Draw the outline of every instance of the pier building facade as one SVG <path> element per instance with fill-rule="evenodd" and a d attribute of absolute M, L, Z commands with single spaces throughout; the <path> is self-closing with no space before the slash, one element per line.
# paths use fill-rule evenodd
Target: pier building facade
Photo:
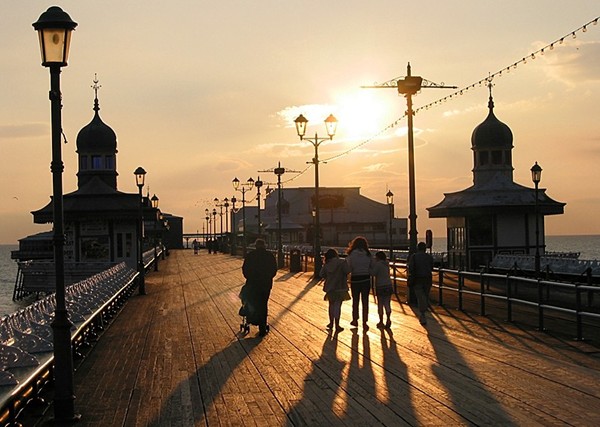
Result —
<path fill-rule="evenodd" d="M 496 254 L 523 254 L 534 255 L 536 248 L 536 220 L 539 231 L 538 243 L 539 251 L 543 254 L 545 246 L 544 231 L 544 216 L 563 214 L 565 203 L 555 201 L 547 195 L 545 189 L 528 188 L 513 181 L 512 151 L 513 147 L 513 135 L 511 129 L 494 115 L 494 105 L 490 85 L 489 112 L 487 118 L 473 130 L 471 138 L 471 148 L 473 152 L 473 185 L 463 190 L 444 194 L 444 199 L 436 205 L 428 208 L 430 218 L 446 218 L 447 228 L 447 246 L 449 267 L 476 270 L 492 261 Z"/>
<path fill-rule="evenodd" d="M 372 247 L 389 247 L 390 231 L 390 206 L 385 203 L 378 202 L 361 195 L 359 187 L 320 187 L 320 219 L 321 241 L 322 246 L 344 247 L 355 237 L 359 235 L 366 237 Z M 314 237 L 314 214 L 315 200 L 313 187 L 282 188 L 281 219 L 282 241 L 283 245 L 312 245 Z M 262 235 L 272 247 L 276 247 L 278 227 L 278 190 L 273 190 L 267 194 L 260 218 Z M 391 223 L 392 242 L 395 249 L 406 249 L 408 244 L 407 237 L 407 219 L 393 216 Z M 256 237 L 258 230 L 258 208 L 246 206 L 246 220 L 247 236 Z M 241 236 L 242 225 L 242 212 L 232 214 L 232 224 L 236 224 L 236 230 Z"/>

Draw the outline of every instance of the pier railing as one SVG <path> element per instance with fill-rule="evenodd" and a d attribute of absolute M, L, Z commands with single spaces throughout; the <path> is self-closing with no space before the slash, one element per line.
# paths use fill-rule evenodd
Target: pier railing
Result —
<path fill-rule="evenodd" d="M 20 412 L 26 405 L 40 400 L 40 393 L 52 381 L 53 353 L 52 330 L 50 324 L 54 314 L 55 302 L 53 294 L 25 308 L 5 317 L 0 320 L 0 425 L 17 425 L 16 420 Z M 71 321 L 74 325 L 71 333 L 73 346 L 74 357 L 80 356 L 82 348 L 94 340 L 109 321 L 118 311 L 133 291 L 138 273 L 122 263 L 107 270 L 67 287 L 66 292 L 66 302 Z"/>
<path fill-rule="evenodd" d="M 460 311 L 476 311 L 483 316 L 497 316 L 502 312 L 508 322 L 519 321 L 535 325 L 538 330 L 546 330 L 548 321 L 574 325 L 573 336 L 579 340 L 585 339 L 584 330 L 586 326 L 593 326 L 597 331 L 600 326 L 600 301 L 597 297 L 600 287 L 592 281 L 592 272 L 589 268 L 570 282 L 556 281 L 516 276 L 514 271 L 509 271 L 505 274 L 487 273 L 435 268 L 431 296 L 440 305 L 455 304 Z M 408 298 L 408 289 L 406 275 L 406 262 L 391 263 L 391 275 L 397 297 L 402 293 Z"/>
<path fill-rule="evenodd" d="M 484 271 L 480 272 L 435 268 L 431 298 L 441 306 L 454 303 L 460 311 L 477 311 L 483 316 L 497 316 L 503 313 L 507 322 L 515 321 L 531 323 L 542 331 L 546 330 L 548 323 L 572 324 L 574 328 L 573 335 L 578 340 L 585 340 L 584 331 L 586 327 L 594 327 L 597 332 L 600 327 L 600 300 L 597 296 L 600 291 L 597 281 L 599 264 L 595 262 L 591 264 L 562 258 L 558 260 L 569 263 L 568 275 L 569 280 L 552 280 L 519 276 L 521 269 L 512 268 L 507 256 L 506 274 L 498 274 Z M 409 296 L 406 274 L 406 260 L 390 263 L 391 277 L 394 287 L 394 292 L 399 302 L 408 300 Z M 300 271 L 308 271 L 313 262 L 312 254 L 305 251 L 300 253 Z M 290 253 L 285 251 L 285 267 L 290 268 Z M 521 256 L 520 261 L 528 258 Z M 527 264 L 522 265 L 527 270 Z"/>

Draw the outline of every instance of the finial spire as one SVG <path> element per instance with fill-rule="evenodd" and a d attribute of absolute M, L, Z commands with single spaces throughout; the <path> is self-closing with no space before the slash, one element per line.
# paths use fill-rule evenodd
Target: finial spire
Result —
<path fill-rule="evenodd" d="M 94 107 L 93 110 L 97 112 L 100 108 L 99 109 L 98 95 L 98 91 L 102 86 L 98 84 L 99 82 L 98 78 L 97 77 L 97 73 L 95 73 L 93 83 L 94 83 L 91 87 L 93 88 L 95 95 L 94 103 Z"/>
<path fill-rule="evenodd" d="M 492 89 L 493 85 L 491 76 L 487 78 L 488 83 L 489 97 L 488 108 L 493 111 L 494 105 L 492 93 Z"/>

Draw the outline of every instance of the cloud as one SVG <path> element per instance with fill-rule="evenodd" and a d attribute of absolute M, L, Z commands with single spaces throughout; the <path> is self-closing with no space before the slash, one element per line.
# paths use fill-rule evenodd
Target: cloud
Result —
<path fill-rule="evenodd" d="M 10 139 L 31 138 L 35 138 L 44 136 L 48 135 L 49 127 L 47 123 L 27 123 L 29 124 L 9 125 L 0 125 L 0 139 Z"/>
<path fill-rule="evenodd" d="M 545 66 L 545 70 L 549 77 L 569 85 L 580 84 L 586 82 L 596 82 L 600 81 L 600 41 L 594 41 L 586 42 L 578 41 L 572 41 L 555 47 L 552 52 L 549 52 L 542 56 Z"/>

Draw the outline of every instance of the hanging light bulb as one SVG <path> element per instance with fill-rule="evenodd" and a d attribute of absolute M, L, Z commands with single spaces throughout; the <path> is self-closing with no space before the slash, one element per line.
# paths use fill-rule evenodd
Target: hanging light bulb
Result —
<path fill-rule="evenodd" d="M 535 53 L 532 53 L 531 55 L 531 59 L 534 60 L 535 60 Z"/>
<path fill-rule="evenodd" d="M 550 50 L 553 50 L 554 48 L 554 43 L 550 44 Z"/>
<path fill-rule="evenodd" d="M 583 32 L 587 32 L 587 26 L 584 25 L 582 29 Z"/>
<path fill-rule="evenodd" d="M 576 33 L 574 32 L 572 32 L 572 38 L 575 39 L 576 39 Z"/>

